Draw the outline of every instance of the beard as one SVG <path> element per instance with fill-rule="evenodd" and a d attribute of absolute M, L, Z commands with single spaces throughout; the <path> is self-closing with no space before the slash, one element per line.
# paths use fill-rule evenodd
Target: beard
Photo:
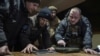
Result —
<path fill-rule="evenodd" d="M 52 16 L 51 19 L 52 22 L 56 17 L 57 16 Z"/>
<path fill-rule="evenodd" d="M 30 11 L 29 14 L 29 16 L 33 16 L 33 15 L 37 14 L 38 11 L 34 10 L 35 11 Z"/>

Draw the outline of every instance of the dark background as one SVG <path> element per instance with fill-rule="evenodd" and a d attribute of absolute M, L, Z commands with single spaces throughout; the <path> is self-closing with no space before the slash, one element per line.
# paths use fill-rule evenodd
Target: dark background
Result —
<path fill-rule="evenodd" d="M 100 33 L 100 0 L 86 0 L 86 1 L 82 3 L 72 7 L 78 7 L 82 10 L 82 14 L 87 17 L 88 17 L 89 21 L 91 22 L 92 26 L 93 33 Z M 67 9 L 66 10 L 59 13 L 56 15 L 61 19 L 63 19 L 65 15 L 68 11 L 68 10 L 71 8 Z"/>

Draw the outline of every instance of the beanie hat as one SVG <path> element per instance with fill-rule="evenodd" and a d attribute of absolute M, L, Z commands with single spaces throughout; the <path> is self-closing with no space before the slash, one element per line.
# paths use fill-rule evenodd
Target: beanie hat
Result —
<path fill-rule="evenodd" d="M 51 12 L 46 6 L 45 8 L 41 9 L 38 15 L 37 16 L 38 18 L 41 17 L 45 18 L 49 20 L 51 19 Z"/>
<path fill-rule="evenodd" d="M 56 10 L 57 12 L 57 8 L 54 6 L 49 6 L 48 8 L 51 10 Z"/>
<path fill-rule="evenodd" d="M 36 3 L 40 4 L 41 0 L 25 0 L 25 3 L 27 1 Z"/>

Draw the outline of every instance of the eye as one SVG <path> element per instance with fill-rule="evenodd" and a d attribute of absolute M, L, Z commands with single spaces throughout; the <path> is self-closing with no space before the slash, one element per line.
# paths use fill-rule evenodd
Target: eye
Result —
<path fill-rule="evenodd" d="M 70 16 L 70 18 L 75 18 L 72 16 Z"/>
<path fill-rule="evenodd" d="M 73 18 L 78 19 L 80 17 L 75 17 Z"/>
<path fill-rule="evenodd" d="M 39 5 L 35 3 L 32 5 L 38 7 Z"/>

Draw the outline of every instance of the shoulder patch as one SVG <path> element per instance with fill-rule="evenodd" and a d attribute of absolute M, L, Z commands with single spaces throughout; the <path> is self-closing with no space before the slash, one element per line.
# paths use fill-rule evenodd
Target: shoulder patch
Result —
<path fill-rule="evenodd" d="M 28 28 L 28 25 L 24 25 L 22 29 L 25 30 L 29 29 Z"/>

